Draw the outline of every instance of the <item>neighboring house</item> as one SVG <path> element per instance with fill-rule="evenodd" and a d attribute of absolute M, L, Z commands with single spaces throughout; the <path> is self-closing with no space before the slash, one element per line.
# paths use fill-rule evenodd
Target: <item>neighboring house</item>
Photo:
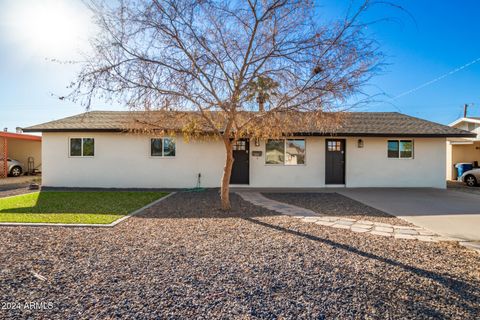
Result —
<path fill-rule="evenodd" d="M 299 129 L 297 134 L 278 140 L 262 140 L 248 139 L 239 141 L 234 148 L 234 165 L 231 184 L 255 187 L 318 187 L 335 186 L 358 187 L 423 187 L 446 188 L 446 139 L 472 137 L 472 133 L 398 113 L 376 113 L 360 112 L 347 114 L 344 123 L 334 132 L 325 132 L 324 128 Z M 219 187 L 224 166 L 225 152 L 223 142 L 202 139 L 185 142 L 180 133 L 174 137 L 159 137 L 125 132 L 126 124 L 134 118 L 141 116 L 143 112 L 111 112 L 94 111 L 26 128 L 24 132 L 43 132 L 43 185 L 55 187 L 159 188 L 188 188 L 195 187 L 200 176 L 202 187 Z M 149 113 L 149 119 L 156 114 Z"/>
<path fill-rule="evenodd" d="M 453 180 L 457 178 L 455 167 L 455 164 L 460 163 L 472 163 L 476 160 L 480 164 L 480 117 L 466 117 L 456 120 L 448 126 L 471 132 L 474 136 L 466 138 L 449 138 L 447 144 L 447 180 Z"/>
<path fill-rule="evenodd" d="M 14 159 L 19 161 L 25 166 L 22 170 L 24 173 L 29 170 L 35 169 L 36 172 L 41 171 L 41 144 L 42 138 L 38 136 L 18 133 L 14 133 L 2 131 L 0 134 L 0 178 L 6 177 L 10 173 L 8 170 L 7 159 Z"/>

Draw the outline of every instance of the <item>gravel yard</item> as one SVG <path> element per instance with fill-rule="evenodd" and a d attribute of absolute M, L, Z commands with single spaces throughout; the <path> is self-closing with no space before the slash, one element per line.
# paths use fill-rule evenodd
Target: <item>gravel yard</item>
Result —
<path fill-rule="evenodd" d="M 336 216 L 354 219 L 366 220 L 374 222 L 388 223 L 394 225 L 413 226 L 413 224 L 366 205 L 337 193 L 263 193 L 264 196 L 271 199 L 309 209 L 318 213 L 329 216 Z"/>
<path fill-rule="evenodd" d="M 54 308 L 47 310 L 0 310 L 0 319 L 21 317 L 65 319 L 84 318 L 204 318 L 248 318 L 383 319 L 387 318 L 420 319 L 477 319 L 480 312 L 480 255 L 452 243 L 427 243 L 409 240 L 399 240 L 324 227 L 277 214 L 250 204 L 232 194 L 233 210 L 228 214 L 216 209 L 219 205 L 217 190 L 194 193 L 177 193 L 146 212 L 110 229 L 76 228 L 2 227 L 0 241 L 0 303 L 51 302 Z"/>

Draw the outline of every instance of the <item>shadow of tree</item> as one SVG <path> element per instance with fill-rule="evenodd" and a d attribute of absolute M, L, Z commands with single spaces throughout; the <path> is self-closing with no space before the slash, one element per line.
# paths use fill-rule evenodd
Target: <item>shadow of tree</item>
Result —
<path fill-rule="evenodd" d="M 439 273 L 408 265 L 404 263 L 385 257 L 361 250 L 350 245 L 341 243 L 299 231 L 290 229 L 277 225 L 272 224 L 248 217 L 243 217 L 242 219 L 261 226 L 283 232 L 310 240 L 322 243 L 369 259 L 373 259 L 379 262 L 402 269 L 417 276 L 431 280 L 448 289 L 451 293 L 456 295 L 458 299 L 453 299 L 453 297 L 437 297 L 440 299 L 445 299 L 444 304 L 455 304 L 460 308 L 469 313 L 473 318 L 477 318 L 480 313 L 480 304 L 475 302 L 471 303 L 467 301 L 475 301 L 480 302 L 480 286 L 477 284 L 472 284 L 468 282 L 454 278 L 448 275 Z M 428 311 L 428 307 L 423 307 L 429 316 L 433 316 L 442 318 L 442 314 L 438 311 L 432 309 Z M 411 292 L 417 291 L 417 294 L 422 295 L 423 293 L 414 287 L 410 287 Z"/>
<path fill-rule="evenodd" d="M 137 218 L 160 219 L 215 219 L 252 217 L 273 216 L 283 216 L 279 213 L 268 210 L 258 206 L 255 206 L 243 200 L 236 194 L 230 194 L 232 209 L 227 211 L 222 210 L 220 200 L 218 189 L 212 189 L 201 192 L 178 192 L 156 206 L 136 216 Z"/>
<path fill-rule="evenodd" d="M 273 200 L 306 208 L 324 215 L 340 216 L 345 215 L 349 216 L 354 215 L 358 215 L 378 217 L 389 218 L 395 218 L 394 216 L 361 203 L 335 192 L 330 192 L 328 193 L 262 193 L 264 196 Z"/>

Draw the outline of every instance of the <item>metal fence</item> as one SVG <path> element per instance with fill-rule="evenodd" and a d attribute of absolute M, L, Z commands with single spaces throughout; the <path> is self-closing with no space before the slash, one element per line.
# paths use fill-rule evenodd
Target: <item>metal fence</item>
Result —
<path fill-rule="evenodd" d="M 0 137 L 0 178 L 6 178 L 8 169 L 7 162 L 7 156 L 8 152 L 7 147 L 7 138 L 5 137 Z"/>

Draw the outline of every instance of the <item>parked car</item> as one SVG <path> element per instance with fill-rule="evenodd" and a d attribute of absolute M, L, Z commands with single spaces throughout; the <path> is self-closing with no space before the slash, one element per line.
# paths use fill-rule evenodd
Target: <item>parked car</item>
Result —
<path fill-rule="evenodd" d="M 459 180 L 463 181 L 466 184 L 471 187 L 476 186 L 480 181 L 480 168 L 474 168 L 476 169 L 469 170 L 463 173 L 460 178 Z"/>
<path fill-rule="evenodd" d="M 25 171 L 25 167 L 24 166 L 20 161 L 12 159 L 7 159 L 8 173 L 10 176 L 17 177 L 21 175 Z"/>

